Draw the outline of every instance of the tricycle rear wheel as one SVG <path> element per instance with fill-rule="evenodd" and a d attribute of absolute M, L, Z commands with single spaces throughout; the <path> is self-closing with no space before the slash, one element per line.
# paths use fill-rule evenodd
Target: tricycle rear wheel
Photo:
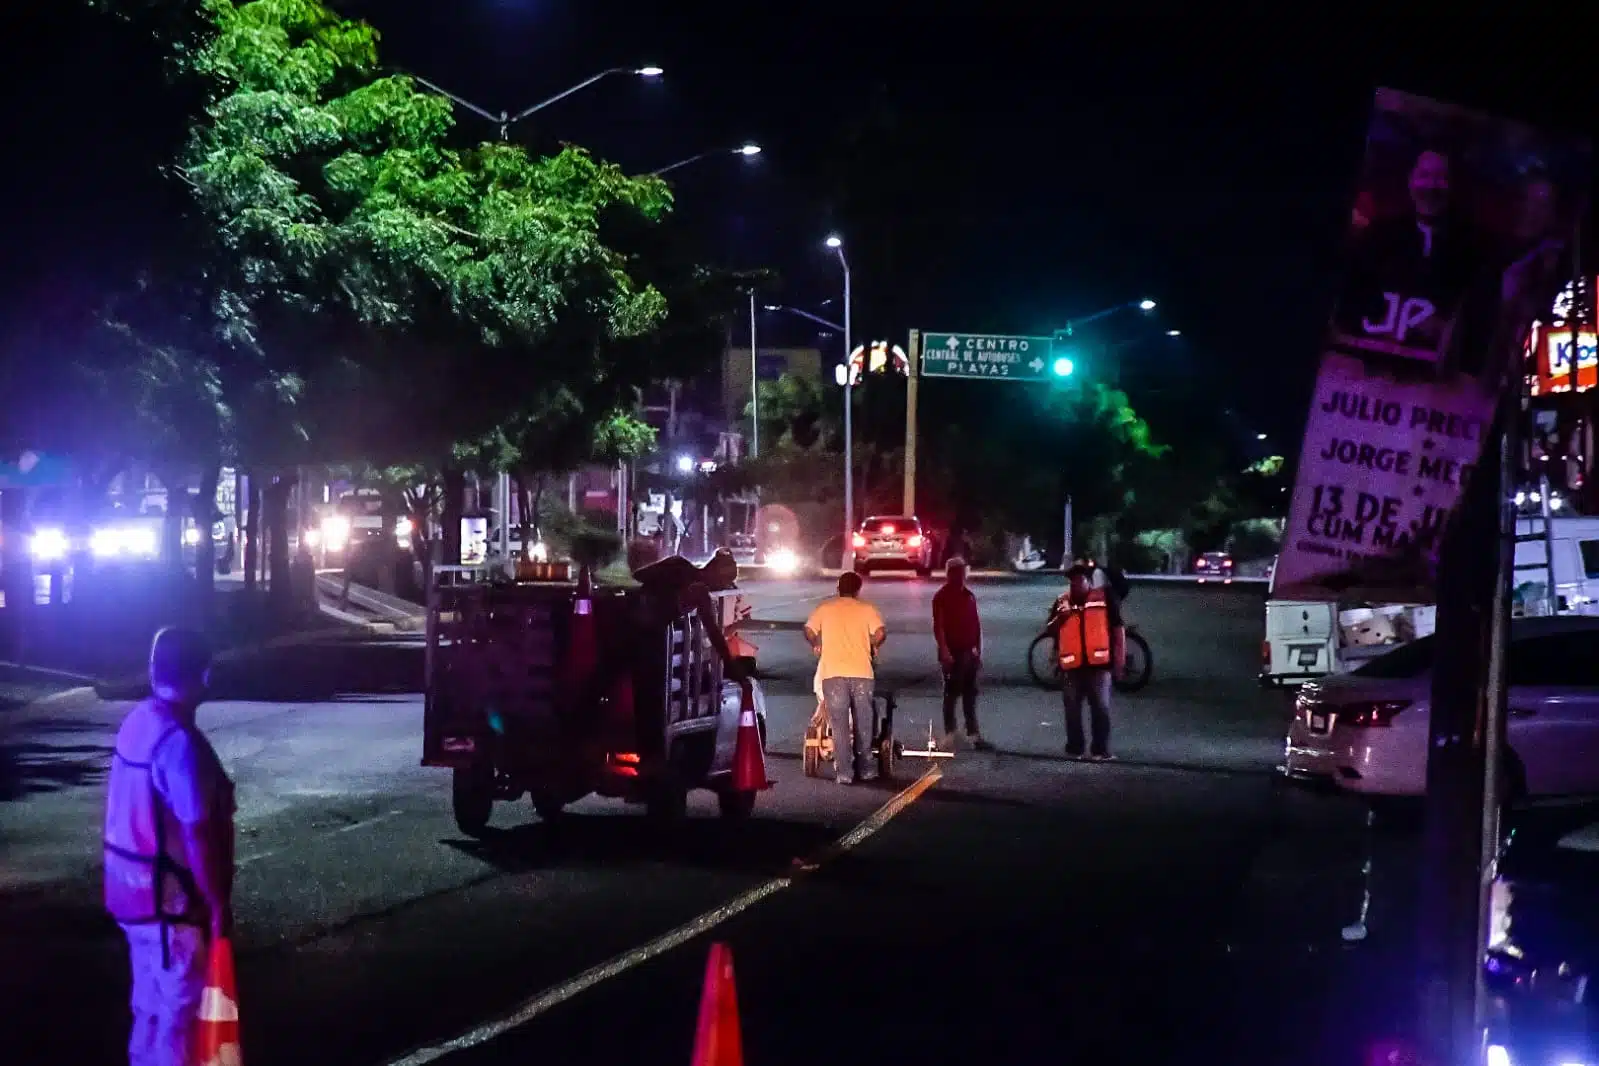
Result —
<path fill-rule="evenodd" d="M 477 764 L 467 767 L 456 767 L 453 772 L 452 789 L 452 809 L 458 829 L 469 836 L 480 837 L 485 833 L 491 816 L 494 801 L 493 792 L 494 777 L 492 767 Z"/>

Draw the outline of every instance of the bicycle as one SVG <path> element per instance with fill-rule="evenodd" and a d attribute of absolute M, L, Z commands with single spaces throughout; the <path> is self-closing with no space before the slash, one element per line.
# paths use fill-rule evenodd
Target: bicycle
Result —
<path fill-rule="evenodd" d="M 1038 687 L 1048 689 L 1059 689 L 1064 681 L 1056 652 L 1056 626 L 1052 619 L 1030 644 L 1027 655 L 1029 675 Z M 1115 690 L 1125 693 L 1136 692 L 1144 688 L 1152 678 L 1153 660 L 1150 646 L 1135 625 L 1127 625 L 1125 629 L 1126 637 L 1126 665 L 1122 676 L 1112 679 Z"/>

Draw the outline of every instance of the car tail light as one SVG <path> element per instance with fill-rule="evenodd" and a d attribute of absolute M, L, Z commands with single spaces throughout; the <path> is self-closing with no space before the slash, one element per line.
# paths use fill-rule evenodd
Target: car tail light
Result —
<path fill-rule="evenodd" d="M 1197 562 L 1197 568 L 1202 569 L 1207 568 L 1210 564 L 1208 560 L 1201 557 Z"/>
<path fill-rule="evenodd" d="M 1346 726 L 1358 728 L 1386 728 L 1390 726 L 1393 718 L 1412 703 L 1408 700 L 1364 702 L 1337 706 L 1329 709 L 1337 713 L 1339 723 Z"/>
<path fill-rule="evenodd" d="M 1228 559 L 1223 561 L 1221 565 L 1225 568 L 1230 569 L 1234 567 L 1234 560 Z"/>
<path fill-rule="evenodd" d="M 912 534 L 907 539 L 907 546 L 912 549 L 921 547 L 924 538 L 918 534 Z"/>
<path fill-rule="evenodd" d="M 1261 645 L 1262 665 L 1269 668 L 1272 660 L 1272 648 L 1270 640 L 1263 640 Z"/>
<path fill-rule="evenodd" d="M 856 548 L 864 548 L 866 544 L 866 540 L 863 534 L 859 533 L 855 533 L 852 538 L 852 545 Z"/>

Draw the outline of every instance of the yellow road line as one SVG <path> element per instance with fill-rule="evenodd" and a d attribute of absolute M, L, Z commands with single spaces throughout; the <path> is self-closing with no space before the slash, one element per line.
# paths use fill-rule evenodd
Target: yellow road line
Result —
<path fill-rule="evenodd" d="M 449 1055 L 488 1043 L 600 984 L 668 952 L 718 926 L 769 897 L 793 885 L 805 875 L 799 874 L 774 878 L 648 942 L 619 955 L 534 996 L 508 1014 L 441 1043 L 421 1048 L 385 1066 L 425 1066 Z M 803 867 L 806 873 L 852 849 L 883 828 L 942 777 L 940 770 L 933 767 Z"/>

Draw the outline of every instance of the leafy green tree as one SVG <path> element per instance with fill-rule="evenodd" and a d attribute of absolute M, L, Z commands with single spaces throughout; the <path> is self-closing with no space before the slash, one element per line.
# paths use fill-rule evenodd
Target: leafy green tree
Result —
<path fill-rule="evenodd" d="M 575 147 L 535 160 L 518 146 L 496 142 L 462 150 L 450 146 L 451 104 L 380 68 L 374 31 L 312 0 L 202 0 L 196 20 L 153 0 L 105 1 L 162 39 L 178 83 L 201 88 L 207 103 L 171 173 L 188 194 L 194 226 L 152 269 L 153 282 L 115 326 L 152 349 L 176 351 L 219 385 L 220 404 L 231 412 L 242 462 L 253 469 L 282 469 L 302 460 L 367 454 L 379 468 L 412 467 L 429 476 L 482 460 L 480 444 L 521 411 L 521 396 L 606 379 L 666 317 L 665 297 L 654 285 L 634 279 L 629 258 L 602 239 L 602 229 L 617 216 L 648 224 L 669 209 L 669 190 L 656 178 L 633 179 Z M 350 421 L 336 398 L 354 385 L 362 397 L 362 417 Z M 286 544 L 279 498 L 271 542 Z"/>

